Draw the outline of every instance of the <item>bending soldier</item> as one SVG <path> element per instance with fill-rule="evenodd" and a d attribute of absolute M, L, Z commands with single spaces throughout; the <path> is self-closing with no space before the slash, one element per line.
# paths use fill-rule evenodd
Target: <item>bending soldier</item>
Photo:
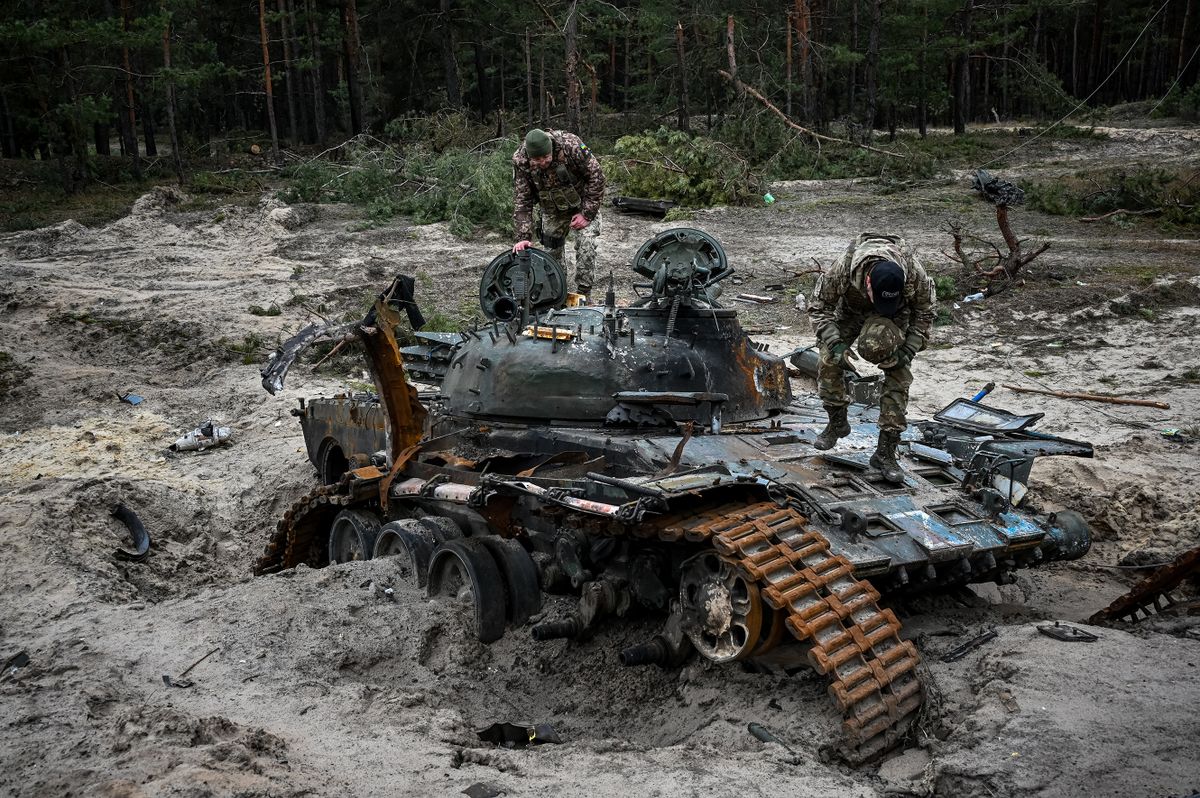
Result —
<path fill-rule="evenodd" d="M 562 264 L 567 235 L 575 230 L 575 281 L 579 294 L 591 294 L 600 224 L 599 212 L 605 186 L 605 179 L 598 160 L 577 135 L 562 131 L 533 129 L 528 132 L 522 145 L 513 155 L 514 179 L 514 226 L 517 241 L 513 248 L 514 254 L 532 245 L 533 232 L 533 208 L 540 205 L 539 238 L 542 246 Z"/>
<path fill-rule="evenodd" d="M 880 401 L 878 446 L 870 460 L 871 466 L 880 470 L 887 482 L 902 483 L 903 474 L 896 459 L 896 448 L 906 424 L 905 416 L 912 376 L 909 366 L 916 354 L 925 348 L 934 317 L 935 287 L 909 245 L 900 237 L 863 233 L 852 242 L 840 262 L 818 279 L 809 313 L 821 350 L 818 371 L 818 392 L 828 415 L 828 422 L 813 444 L 820 450 L 827 450 L 851 431 L 847 417 L 847 400 L 843 370 L 852 343 L 858 342 L 859 355 L 879 365 L 885 377 Z"/>

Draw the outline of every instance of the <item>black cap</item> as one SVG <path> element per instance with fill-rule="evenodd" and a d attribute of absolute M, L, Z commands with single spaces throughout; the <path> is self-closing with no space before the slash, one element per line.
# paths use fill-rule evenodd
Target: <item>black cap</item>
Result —
<path fill-rule="evenodd" d="M 873 265 L 868 274 L 874 308 L 881 316 L 890 317 L 895 314 L 903 298 L 905 275 L 901 265 L 889 260 L 882 260 Z"/>

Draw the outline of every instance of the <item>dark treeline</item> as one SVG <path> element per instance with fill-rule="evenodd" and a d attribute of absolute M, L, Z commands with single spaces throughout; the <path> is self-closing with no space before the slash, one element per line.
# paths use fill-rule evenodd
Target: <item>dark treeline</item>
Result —
<path fill-rule="evenodd" d="M 962 133 L 971 122 L 1059 117 L 1084 100 L 1093 107 L 1193 91 L 1200 62 L 1200 0 L 876 0 L 700 1 L 495 0 L 9 0 L 0 30 L 0 148 L 4 157 L 56 160 L 66 189 L 87 182 L 92 155 L 124 155 L 137 175 L 144 159 L 169 149 L 182 179 L 182 159 L 216 155 L 268 134 L 278 160 L 280 147 L 320 144 L 363 132 L 399 138 L 423 117 L 447 109 L 504 134 L 510 126 L 552 124 L 589 132 L 621 126 L 668 124 L 701 131 L 726 122 L 735 91 L 718 70 L 733 72 L 799 124 L 821 131 L 837 123 L 865 140 L 877 129 L 946 125 Z"/>

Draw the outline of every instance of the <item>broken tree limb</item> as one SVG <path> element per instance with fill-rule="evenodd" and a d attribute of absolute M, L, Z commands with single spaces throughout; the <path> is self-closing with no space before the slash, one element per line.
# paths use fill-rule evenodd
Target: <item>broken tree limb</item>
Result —
<path fill-rule="evenodd" d="M 823 135 L 799 125 L 793 121 L 763 95 L 750 85 L 744 83 L 725 70 L 718 70 L 719 74 L 733 85 L 738 92 L 748 94 L 753 97 L 782 120 L 787 126 L 816 140 L 853 145 L 866 150 L 896 158 L 907 159 L 908 156 L 839 138 Z"/>
<path fill-rule="evenodd" d="M 1037 389 L 1004 384 L 1005 388 L 1021 393 L 1033 393 L 1063 398 L 1102 402 L 1111 404 L 1140 406 L 1151 407 L 1166 410 L 1170 409 L 1170 405 L 1163 402 L 1099 395 L 1090 393 L 1058 391 Z"/>
<path fill-rule="evenodd" d="M 1133 211 L 1125 209 L 1118 209 L 1093 217 L 1081 217 L 1078 221 L 1085 222 L 1093 222 L 1103 220 L 1119 214 L 1123 214 L 1131 216 L 1143 216 L 1163 213 L 1163 209 L 1159 208 L 1137 211 Z"/>

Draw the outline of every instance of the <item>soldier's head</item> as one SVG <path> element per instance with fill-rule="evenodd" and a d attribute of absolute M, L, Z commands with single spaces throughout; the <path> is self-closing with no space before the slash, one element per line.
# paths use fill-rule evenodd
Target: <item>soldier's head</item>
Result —
<path fill-rule="evenodd" d="M 553 158 L 553 142 L 549 134 L 540 129 L 532 129 L 525 135 L 525 151 L 533 168 L 545 169 L 551 162 Z"/>
<path fill-rule="evenodd" d="M 866 286 L 868 297 L 872 302 L 876 313 L 889 318 L 895 315 L 903 297 L 905 275 L 902 266 L 890 260 L 881 260 L 874 263 L 868 270 L 866 276 Z"/>

